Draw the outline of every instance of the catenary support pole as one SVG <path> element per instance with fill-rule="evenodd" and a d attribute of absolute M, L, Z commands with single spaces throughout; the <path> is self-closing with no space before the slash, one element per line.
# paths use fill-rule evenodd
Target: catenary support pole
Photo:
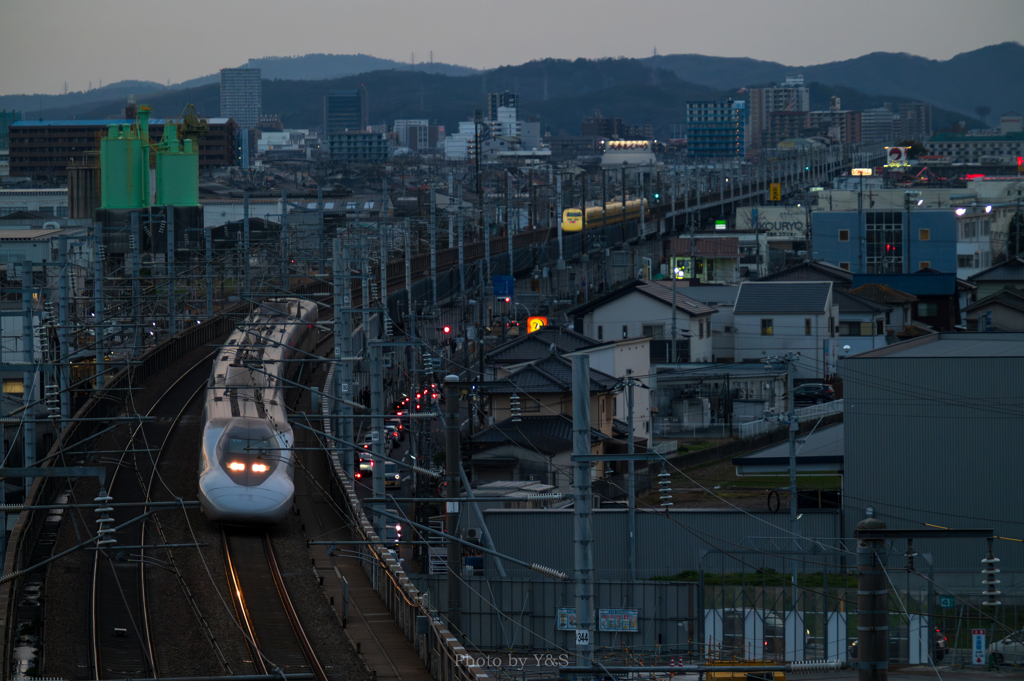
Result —
<path fill-rule="evenodd" d="M 459 516 L 460 478 L 457 472 L 460 466 L 460 396 L 456 383 L 460 378 L 453 374 L 445 377 L 445 394 L 446 408 L 445 431 L 446 460 L 445 475 L 446 500 L 445 531 L 450 537 L 454 537 L 457 531 Z M 447 605 L 449 626 L 455 634 L 461 634 L 461 545 L 454 541 L 449 541 L 447 548 Z"/>
<path fill-rule="evenodd" d="M 33 368 L 23 371 L 23 403 L 26 417 L 23 422 L 24 437 L 23 441 L 24 463 L 27 468 L 33 466 L 36 461 L 36 421 L 34 417 L 34 402 L 41 397 L 42 390 L 38 386 L 38 370 Z M 34 288 L 33 275 L 33 264 L 26 260 L 22 266 L 22 334 L 24 361 L 26 367 L 30 367 L 35 363 L 34 354 L 34 323 L 32 303 L 32 295 L 28 290 Z M 30 490 L 32 483 L 32 478 L 25 478 L 25 491 Z"/>
<path fill-rule="evenodd" d="M 857 659 L 858 681 L 887 681 L 889 652 L 888 648 L 889 590 L 884 569 L 885 538 L 857 538 L 857 553 L 858 585 L 857 589 L 858 637 L 858 654 Z M 874 518 L 868 518 L 857 523 L 858 530 L 878 530 L 887 528 L 885 522 Z"/>
<path fill-rule="evenodd" d="M 352 442 L 352 407 L 344 402 L 352 400 L 351 385 L 351 365 L 345 358 L 351 357 L 351 299 L 349 283 L 348 249 L 343 247 L 341 238 L 333 238 L 334 342 L 335 366 L 330 394 L 333 398 L 330 402 L 334 423 L 333 432 L 347 442 Z M 340 447 L 339 463 L 351 479 L 354 474 L 354 453 L 350 447 Z"/>
<path fill-rule="evenodd" d="M 166 260 L 168 320 L 168 336 L 174 336 L 177 331 L 176 307 L 175 254 L 175 236 L 174 209 L 173 205 L 167 205 L 166 210 L 167 238 Z"/>
<path fill-rule="evenodd" d="M 93 225 L 94 241 L 94 261 L 93 266 L 94 288 L 94 317 L 93 321 L 96 341 L 95 345 L 96 389 L 102 388 L 105 382 L 106 338 L 104 295 L 103 287 L 104 279 L 105 248 L 103 244 L 103 224 L 97 220 Z M 29 286 L 28 282 L 23 282 L 23 288 Z"/>
<path fill-rule="evenodd" d="M 132 306 L 133 342 L 132 359 L 136 359 L 141 353 L 141 305 L 142 307 L 140 280 L 140 235 L 138 221 L 139 214 L 134 211 L 131 215 L 131 233 L 132 247 L 131 259 L 132 291 L 133 295 Z"/>
<path fill-rule="evenodd" d="M 244 296 L 246 303 L 250 302 L 252 298 L 250 267 L 251 258 L 250 255 L 250 232 L 249 209 L 249 196 L 247 192 L 243 194 L 243 249 L 242 256 L 244 260 L 244 266 L 243 270 L 244 276 Z"/>
<path fill-rule="evenodd" d="M 383 498 L 385 494 L 383 463 L 385 448 L 385 440 L 383 416 L 383 392 L 382 347 L 379 343 L 372 343 L 369 347 L 369 352 L 371 375 L 371 423 L 373 462 L 372 488 L 375 498 Z M 373 525 L 378 536 L 383 537 L 384 533 L 385 518 L 379 514 L 374 514 Z"/>
<path fill-rule="evenodd" d="M 213 286 L 212 253 L 212 229 L 204 229 L 205 239 L 205 270 L 206 292 L 206 319 L 213 317 Z"/>
<path fill-rule="evenodd" d="M 429 234 L 430 242 L 430 274 L 432 293 L 433 310 L 436 312 L 438 304 L 437 283 L 437 272 L 436 233 L 437 229 L 435 213 L 436 209 L 436 195 L 434 187 L 430 188 L 430 230 Z"/>
<path fill-rule="evenodd" d="M 70 363 L 70 352 L 69 285 L 68 238 L 64 235 L 60 235 L 58 242 L 58 260 L 60 270 L 58 280 L 59 293 L 58 308 L 58 326 L 57 330 L 58 344 L 58 358 L 55 370 L 57 382 L 60 392 L 59 402 L 60 408 L 60 429 L 63 431 L 71 417 Z"/>
<path fill-rule="evenodd" d="M 795 355 L 790 354 L 785 357 L 787 365 L 788 425 L 789 461 L 790 526 L 792 541 L 793 555 L 791 562 L 793 607 L 795 612 L 797 605 L 798 583 L 798 561 L 797 554 L 799 550 L 797 526 L 798 508 L 797 497 L 796 458 L 796 433 L 799 427 L 795 413 L 794 384 Z"/>
<path fill-rule="evenodd" d="M 635 463 L 632 458 L 628 461 L 627 478 L 628 551 L 628 578 L 631 583 L 636 580 L 636 517 L 635 494 Z M 627 453 L 631 456 L 635 454 L 634 430 L 634 380 L 631 375 L 633 370 L 627 368 L 626 393 L 627 427 L 628 431 L 627 442 Z"/>
<path fill-rule="evenodd" d="M 592 541 L 591 463 L 584 459 L 574 461 L 574 548 L 576 627 L 576 638 L 577 664 L 590 665 L 592 660 L 594 624 L 593 620 Z M 572 357 L 573 419 L 573 456 L 587 458 L 590 454 L 590 394 L 589 355 L 581 354 Z"/>

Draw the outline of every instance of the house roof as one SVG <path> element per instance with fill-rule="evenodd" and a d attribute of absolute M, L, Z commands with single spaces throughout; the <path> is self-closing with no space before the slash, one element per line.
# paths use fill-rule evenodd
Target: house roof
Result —
<path fill-rule="evenodd" d="M 515 371 L 503 379 L 482 385 L 482 392 L 489 394 L 510 394 L 514 393 L 531 394 L 572 393 L 572 362 L 561 355 L 550 355 Z M 591 392 L 607 392 L 613 390 L 619 381 L 614 377 L 594 369 L 590 369 L 590 380 Z"/>
<path fill-rule="evenodd" d="M 893 309 L 890 305 L 883 304 L 840 289 L 833 290 L 833 299 L 839 306 L 840 314 L 877 314 Z"/>
<path fill-rule="evenodd" d="M 552 345 L 557 355 L 575 351 L 585 347 L 594 345 L 598 342 L 566 327 L 546 326 L 535 332 L 518 337 L 498 346 L 487 353 L 486 357 L 489 362 L 504 364 L 526 362 L 544 358 L 551 353 Z"/>
<path fill-rule="evenodd" d="M 967 279 L 971 282 L 986 281 L 1024 281 L 1024 259 L 1018 256 L 996 265 L 975 274 Z"/>
<path fill-rule="evenodd" d="M 718 284 L 716 285 L 694 285 L 688 286 L 682 289 L 687 297 L 709 305 L 730 305 L 734 303 L 739 289 L 738 285 L 726 284 Z"/>
<path fill-rule="evenodd" d="M 568 311 L 569 317 L 580 317 L 604 305 L 635 291 L 665 303 L 672 304 L 673 295 L 671 282 L 651 281 L 640 279 L 634 279 L 602 296 Z M 685 313 L 690 316 L 697 316 L 717 313 L 716 309 L 691 298 L 685 294 L 689 287 L 683 286 L 676 286 L 675 301 L 677 310 Z"/>
<path fill-rule="evenodd" d="M 829 281 L 839 286 L 846 287 L 850 286 L 854 275 L 849 271 L 821 261 L 814 261 L 802 263 L 762 277 L 759 281 Z"/>
<path fill-rule="evenodd" d="M 1019 311 L 1024 312 L 1024 293 L 1016 289 L 1007 287 L 980 300 L 964 308 L 963 312 L 968 312 L 987 307 L 993 304 L 1000 304 Z"/>
<path fill-rule="evenodd" d="M 884 284 L 877 283 L 861 285 L 850 292 L 862 298 L 878 302 L 896 305 L 917 302 L 916 296 L 892 288 Z"/>
<path fill-rule="evenodd" d="M 473 446 L 493 446 L 512 444 L 523 448 L 540 452 L 549 456 L 571 450 L 573 445 L 573 425 L 572 418 L 566 415 L 547 415 L 543 416 L 524 416 L 517 422 L 513 422 L 511 418 L 482 430 L 468 439 Z M 608 441 L 609 437 L 591 427 L 590 432 L 592 442 Z"/>
<path fill-rule="evenodd" d="M 955 274 L 923 271 L 909 274 L 904 273 L 884 274 L 855 274 L 853 280 L 854 289 L 866 284 L 884 284 L 889 287 L 918 297 L 927 296 L 952 296 L 957 294 L 957 280 Z"/>
<path fill-rule="evenodd" d="M 773 282 L 742 282 L 734 307 L 734 314 L 789 313 L 797 314 L 804 313 L 823 313 L 832 287 L 832 282 L 793 281 Z"/>

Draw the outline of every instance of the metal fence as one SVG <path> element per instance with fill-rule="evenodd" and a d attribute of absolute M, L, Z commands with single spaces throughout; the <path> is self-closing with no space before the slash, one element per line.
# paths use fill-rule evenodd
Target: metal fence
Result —
<path fill-rule="evenodd" d="M 763 419 L 735 425 L 737 435 L 741 438 L 749 438 L 785 428 L 785 422 L 779 417 L 770 419 Z M 843 399 L 832 401 L 795 409 L 794 413 L 798 422 L 810 420 L 843 412 Z"/>

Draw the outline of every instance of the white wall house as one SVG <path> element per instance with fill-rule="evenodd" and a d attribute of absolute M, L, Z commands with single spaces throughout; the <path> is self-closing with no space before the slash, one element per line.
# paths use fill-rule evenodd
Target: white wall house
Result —
<path fill-rule="evenodd" d="M 888 305 L 864 298 L 840 289 L 834 289 L 833 295 L 839 309 L 839 338 L 837 343 L 843 356 L 856 354 L 883 347 L 888 344 L 887 337 L 888 330 L 886 320 L 893 308 Z M 849 353 L 844 349 L 849 346 Z"/>
<path fill-rule="evenodd" d="M 823 379 L 835 371 L 837 332 L 839 309 L 834 302 L 831 282 L 785 282 L 745 282 L 741 284 L 734 308 L 736 361 L 759 361 L 768 357 L 795 353 L 799 355 L 795 367 L 797 377 L 803 379 Z"/>
<path fill-rule="evenodd" d="M 652 350 L 659 346 L 657 342 L 671 340 L 674 330 L 680 349 L 685 345 L 680 341 L 689 340 L 688 356 L 675 358 L 677 362 L 710 362 L 713 355 L 711 317 L 718 311 L 685 295 L 686 287 L 678 287 L 675 293 L 675 314 L 673 314 L 673 293 L 671 285 L 657 281 L 637 280 L 573 310 L 568 315 L 576 320 L 576 330 L 598 341 L 614 341 L 647 337 L 653 339 Z"/>
<path fill-rule="evenodd" d="M 635 439 L 650 439 L 651 429 L 650 392 L 648 387 L 649 381 L 646 377 L 650 376 L 650 338 L 638 338 L 617 341 L 567 354 L 567 358 L 575 354 L 587 354 L 590 358 L 590 367 L 619 379 L 624 379 L 631 376 L 638 379 L 633 388 L 633 418 Z M 628 418 L 627 399 L 627 391 L 625 387 L 614 396 L 613 418 L 626 422 Z"/>
<path fill-rule="evenodd" d="M 733 311 L 739 287 L 734 285 L 710 285 L 706 286 L 691 286 L 683 289 L 687 296 L 699 301 L 716 309 L 718 313 L 711 317 L 712 331 L 712 362 L 733 362 L 735 355 L 735 325 Z"/>

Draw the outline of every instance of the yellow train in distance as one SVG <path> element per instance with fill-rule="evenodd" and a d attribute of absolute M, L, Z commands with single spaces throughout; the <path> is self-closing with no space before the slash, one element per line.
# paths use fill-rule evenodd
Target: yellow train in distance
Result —
<path fill-rule="evenodd" d="M 640 219 L 641 203 L 646 216 L 649 210 L 649 204 L 647 200 L 634 199 L 626 202 L 624 211 L 622 202 L 609 202 L 604 209 L 601 205 L 587 207 L 584 211 L 578 208 L 572 208 L 563 210 L 562 231 L 569 233 L 578 232 L 584 229 L 589 229 Z"/>

